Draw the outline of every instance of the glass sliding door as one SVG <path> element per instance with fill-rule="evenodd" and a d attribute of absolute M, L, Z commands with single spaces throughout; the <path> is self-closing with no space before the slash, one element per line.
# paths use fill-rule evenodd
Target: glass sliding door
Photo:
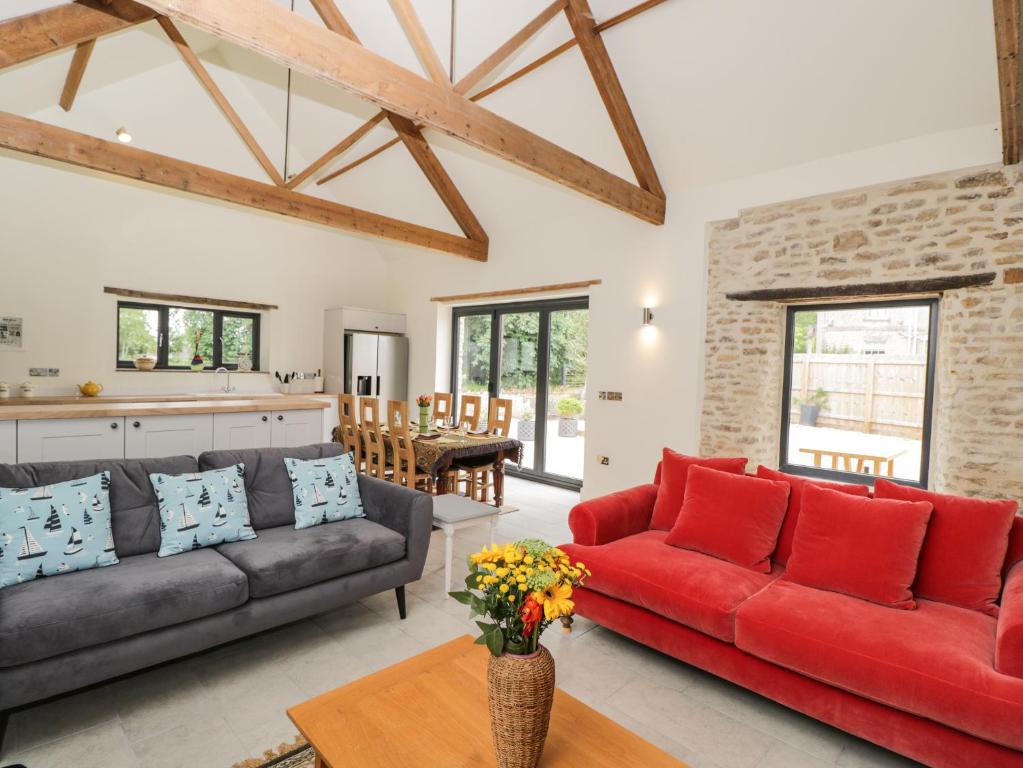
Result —
<path fill-rule="evenodd" d="M 452 376 L 457 401 L 466 393 L 483 394 L 485 404 L 490 397 L 498 396 L 512 400 L 512 436 L 523 443 L 522 469 L 509 467 L 509 472 L 573 488 L 581 487 L 584 462 L 586 378 L 588 337 L 588 298 L 575 298 L 546 301 L 458 308 L 454 309 Z"/>

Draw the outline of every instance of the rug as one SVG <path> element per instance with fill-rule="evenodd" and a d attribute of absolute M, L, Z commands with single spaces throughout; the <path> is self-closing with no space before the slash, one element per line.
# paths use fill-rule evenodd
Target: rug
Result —
<path fill-rule="evenodd" d="M 275 749 L 265 751 L 261 757 L 249 759 L 235 764 L 232 768 L 314 768 L 315 762 L 315 754 L 313 750 L 301 736 L 297 736 L 292 742 L 282 743 Z"/>

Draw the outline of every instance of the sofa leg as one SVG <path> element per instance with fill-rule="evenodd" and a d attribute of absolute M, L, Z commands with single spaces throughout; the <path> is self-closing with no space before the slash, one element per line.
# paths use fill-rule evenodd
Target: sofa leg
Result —
<path fill-rule="evenodd" d="M 395 589 L 399 613 L 400 619 L 404 620 L 407 614 L 406 610 L 405 587 L 403 584 Z"/>
<path fill-rule="evenodd" d="M 7 729 L 9 722 L 10 710 L 4 710 L 0 712 L 0 757 L 3 753 L 3 747 Z"/>

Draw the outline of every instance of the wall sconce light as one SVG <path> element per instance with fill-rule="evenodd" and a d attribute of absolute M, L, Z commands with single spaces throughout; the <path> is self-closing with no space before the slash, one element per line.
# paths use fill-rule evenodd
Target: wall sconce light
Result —
<path fill-rule="evenodd" d="M 127 144 L 132 141 L 132 136 L 124 126 L 118 128 L 115 133 L 118 140 L 122 143 Z"/>
<path fill-rule="evenodd" d="M 651 307 L 643 307 L 643 315 L 642 326 L 648 326 L 652 325 L 653 320 L 654 316 Z"/>

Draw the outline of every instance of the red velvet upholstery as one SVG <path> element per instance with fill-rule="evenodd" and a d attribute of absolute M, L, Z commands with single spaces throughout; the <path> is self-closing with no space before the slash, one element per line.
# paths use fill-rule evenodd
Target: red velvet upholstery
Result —
<path fill-rule="evenodd" d="M 996 602 L 1002 587 L 1001 574 L 1008 546 L 1009 536 L 1018 505 L 1014 500 L 992 500 L 952 496 L 904 486 L 879 478 L 875 484 L 875 498 L 930 502 L 934 507 L 921 553 L 913 590 L 916 595 L 997 616 L 999 611 Z"/>
<path fill-rule="evenodd" d="M 657 496 L 650 525 L 651 529 L 669 531 L 673 527 L 682 507 L 689 470 L 691 466 L 698 465 L 736 474 L 743 474 L 748 460 L 744 458 L 704 458 L 687 456 L 676 452 L 668 448 L 663 448 L 660 478 Z"/>
<path fill-rule="evenodd" d="M 894 611 L 853 597 L 818 590 L 781 580 L 744 603 L 736 614 L 736 646 L 753 655 L 878 702 L 937 721 L 981 738 L 1023 751 L 1023 680 L 1000 674 L 993 668 L 996 620 L 982 613 L 937 602 L 920 600 L 918 610 L 911 612 Z"/>
<path fill-rule="evenodd" d="M 1002 599 L 1000 614 L 998 618 L 995 655 L 995 668 L 1001 673 L 1023 679 L 1023 563 L 1018 563 L 1008 573 Z"/>
<path fill-rule="evenodd" d="M 1003 570 L 1003 579 L 1015 564 L 1023 561 L 1023 516 L 1017 515 L 1010 533 L 1008 549 Z"/>
<path fill-rule="evenodd" d="M 931 503 L 865 499 L 808 484 L 803 493 L 802 508 L 793 543 L 793 549 L 786 574 L 787 579 L 808 586 L 840 592 L 895 608 L 911 610 L 916 607 L 910 588 L 915 577 L 919 555 L 932 509 Z"/>
<path fill-rule="evenodd" d="M 870 488 L 865 485 L 826 482 L 780 472 L 760 465 L 757 470 L 757 476 L 764 479 L 786 481 L 791 487 L 788 504 L 788 509 L 778 539 L 777 546 L 772 558 L 775 563 L 786 565 L 791 554 L 793 539 L 802 504 L 803 491 L 808 483 L 818 486 L 858 496 L 866 497 L 870 495 Z"/>
<path fill-rule="evenodd" d="M 788 707 L 935 768 L 1023 768 L 1023 754 L 961 732 L 934 721 L 892 708 L 789 670 L 748 654 L 732 645 L 713 638 L 646 610 L 581 587 L 574 594 L 577 612 L 603 626 L 776 701 Z M 913 617 L 917 614 L 877 609 L 897 618 Z M 991 618 L 972 612 L 973 621 L 992 622 Z M 957 610 L 945 605 L 945 610 Z"/>
<path fill-rule="evenodd" d="M 601 546 L 591 547 L 569 544 L 561 546 L 573 560 L 583 561 L 593 574 L 585 581 L 588 589 L 632 603 L 723 640 L 730 641 L 734 638 L 734 613 L 740 603 L 772 582 L 778 576 L 760 573 L 698 552 L 666 546 L 664 542 L 667 533 L 659 531 L 648 531 Z"/>
<path fill-rule="evenodd" d="M 790 487 L 788 483 L 738 475 L 695 465 L 690 468 L 683 505 L 675 524 L 665 540 L 666 544 L 705 553 L 762 573 L 771 572 L 771 558 L 786 511 Z"/>
<path fill-rule="evenodd" d="M 628 489 L 583 502 L 575 506 L 569 513 L 569 524 L 575 543 L 592 546 L 607 543 L 648 529 L 658 486 L 651 484 Z"/>

